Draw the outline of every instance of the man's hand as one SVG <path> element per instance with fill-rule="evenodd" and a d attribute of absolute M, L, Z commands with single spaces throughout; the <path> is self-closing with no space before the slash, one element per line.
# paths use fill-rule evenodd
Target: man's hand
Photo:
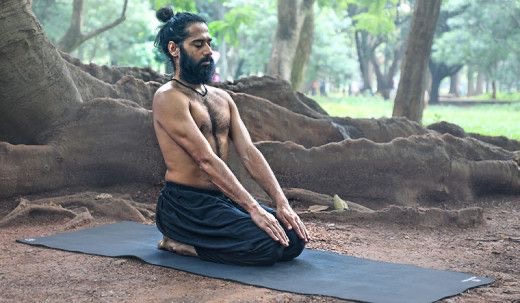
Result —
<path fill-rule="evenodd" d="M 296 213 L 290 206 L 287 202 L 282 205 L 277 207 L 276 214 L 277 218 L 289 229 L 293 229 L 300 238 L 306 242 L 310 240 L 308 233 L 303 223 L 299 217 Z"/>
<path fill-rule="evenodd" d="M 286 247 L 289 245 L 289 240 L 283 228 L 275 217 L 260 206 L 259 206 L 250 212 L 251 217 L 254 223 L 267 233 L 273 239 L 281 244 Z"/>

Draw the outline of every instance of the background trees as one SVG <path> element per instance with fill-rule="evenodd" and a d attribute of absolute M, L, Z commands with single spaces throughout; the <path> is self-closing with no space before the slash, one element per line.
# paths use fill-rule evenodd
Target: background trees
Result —
<path fill-rule="evenodd" d="M 250 75 L 276 75 L 289 81 L 295 89 L 310 93 L 313 85 L 322 83 L 322 92 L 380 95 L 385 99 L 393 99 L 396 92 L 413 9 L 419 2 L 410 0 L 293 0 L 289 1 L 273 0 L 260 1 L 242 0 L 150 0 L 146 2 L 129 1 L 125 9 L 126 0 L 108 2 L 97 0 L 62 1 L 58 0 L 34 0 L 33 10 L 53 43 L 83 61 L 109 65 L 151 67 L 160 72 L 168 72 L 169 68 L 162 56 L 153 48 L 152 44 L 159 22 L 155 19 L 154 10 L 169 4 L 177 11 L 187 10 L 200 13 L 208 19 L 210 28 L 215 38 L 215 48 L 220 55 L 217 67 L 222 80 L 231 80 Z M 489 91 L 489 98 L 494 98 L 501 92 L 515 92 L 519 90 L 520 52 L 519 0 L 468 1 L 464 0 L 450 0 L 442 5 L 427 69 L 425 88 L 429 93 L 429 104 L 438 103 L 442 95 L 448 94 L 448 84 L 444 79 L 451 79 L 450 94 L 463 96 L 481 95 Z M 73 18 L 74 6 L 83 3 L 83 8 L 78 15 L 83 18 Z"/>

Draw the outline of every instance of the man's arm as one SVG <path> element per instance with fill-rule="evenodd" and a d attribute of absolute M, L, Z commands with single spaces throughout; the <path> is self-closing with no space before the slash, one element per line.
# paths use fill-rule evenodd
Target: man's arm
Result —
<path fill-rule="evenodd" d="M 216 186 L 225 194 L 240 205 L 250 213 L 254 222 L 274 239 L 284 245 L 288 246 L 288 240 L 287 236 L 278 222 L 273 216 L 262 208 L 251 195 L 247 192 L 224 162 L 214 153 L 210 145 L 198 128 L 189 110 L 189 99 L 180 92 L 170 91 L 155 93 L 153 104 L 153 114 L 155 122 L 167 133 L 169 137 L 186 151 L 190 155 L 200 168 L 206 172 L 209 177 L 211 182 Z"/>
<path fill-rule="evenodd" d="M 236 105 L 230 96 L 226 94 L 230 105 L 231 119 L 231 127 L 230 131 L 232 140 L 239 156 L 247 170 L 253 178 L 267 193 L 275 202 L 277 210 L 277 216 L 284 224 L 289 229 L 294 229 L 300 238 L 306 241 L 309 241 L 308 233 L 303 223 L 299 217 L 290 206 L 276 178 L 269 165 L 261 153 L 253 143 L 247 130 L 240 116 Z"/>

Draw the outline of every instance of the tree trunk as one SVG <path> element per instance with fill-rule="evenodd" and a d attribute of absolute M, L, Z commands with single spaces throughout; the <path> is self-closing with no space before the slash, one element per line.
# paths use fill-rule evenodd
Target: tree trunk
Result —
<path fill-rule="evenodd" d="M 441 0 L 417 0 L 415 8 L 410 32 L 408 38 L 404 61 L 401 72 L 401 77 L 398 88 L 396 97 L 394 102 L 393 117 L 402 116 L 417 122 L 421 122 L 423 109 L 424 95 L 424 71 L 427 67 L 437 20 L 440 10 Z"/>
<path fill-rule="evenodd" d="M 431 90 L 430 93 L 429 104 L 439 104 L 439 91 L 440 85 L 443 79 L 437 74 L 433 75 L 432 76 Z"/>
<path fill-rule="evenodd" d="M 2 91 L 0 99 L 0 139 L 17 144 L 36 144 L 44 142 L 48 136 L 47 132 L 58 123 L 67 121 L 74 112 L 81 106 L 82 100 L 80 95 L 70 76 L 67 68 L 60 55 L 43 34 L 41 28 L 30 11 L 30 4 L 12 0 L 3 2 L 0 14 L 0 63 L 0 87 Z"/>
<path fill-rule="evenodd" d="M 456 74 L 463 66 L 462 64 L 456 65 L 448 65 L 442 62 L 434 62 L 433 60 L 429 60 L 429 68 L 432 75 L 432 91 L 430 93 L 431 98 L 430 99 L 430 104 L 439 104 L 439 91 L 440 85 L 443 79 L 449 76 Z M 438 82 L 434 84 L 433 82 Z"/>
<path fill-rule="evenodd" d="M 473 68 L 472 68 L 468 66 L 467 77 L 467 96 L 474 96 L 475 94 L 475 88 L 474 77 L 474 73 Z"/>
<path fill-rule="evenodd" d="M 494 100 L 496 100 L 497 92 L 497 87 L 496 80 L 493 79 L 491 82 L 492 93 L 491 98 Z"/>
<path fill-rule="evenodd" d="M 301 30 L 299 41 L 296 50 L 292 68 L 291 73 L 291 84 L 295 90 L 300 90 L 304 80 L 305 72 L 311 54 L 314 36 L 314 9 L 313 11 L 314 0 L 308 0 L 304 1 L 305 17 Z"/>
<path fill-rule="evenodd" d="M 391 61 L 392 62 L 388 69 L 382 73 L 380 64 L 375 56 L 374 52 L 372 53 L 371 60 L 372 66 L 373 66 L 377 81 L 377 93 L 381 94 L 385 100 L 390 99 L 390 94 L 394 86 L 394 78 L 397 72 L 400 61 L 402 54 L 402 45 L 397 45 L 393 51 L 393 57 Z M 390 60 L 390 58 L 385 58 L 385 62 Z"/>
<path fill-rule="evenodd" d="M 484 92 L 484 83 L 485 81 L 483 73 L 479 71 L 477 75 L 476 87 L 475 92 L 476 95 L 482 95 Z"/>
<path fill-rule="evenodd" d="M 370 73 L 369 69 L 370 61 L 375 49 L 381 42 L 381 40 L 372 37 L 365 31 L 355 30 L 355 36 L 356 50 L 358 57 L 358 61 L 362 78 L 363 84 L 361 92 L 367 91 L 372 94 L 373 92 L 370 77 Z"/>
<path fill-rule="evenodd" d="M 460 95 L 460 93 L 458 88 L 459 84 L 459 74 L 458 72 L 450 76 L 450 85 L 449 94 L 454 96 L 459 97 Z"/>
<path fill-rule="evenodd" d="M 303 25 L 306 13 L 304 4 L 306 0 L 278 0 L 278 13 L 277 11 L 278 21 L 277 29 L 273 45 L 270 60 L 268 67 L 268 74 L 275 77 L 288 81 L 291 79 L 291 71 L 293 64 L 294 58 L 300 37 L 301 29 Z"/>

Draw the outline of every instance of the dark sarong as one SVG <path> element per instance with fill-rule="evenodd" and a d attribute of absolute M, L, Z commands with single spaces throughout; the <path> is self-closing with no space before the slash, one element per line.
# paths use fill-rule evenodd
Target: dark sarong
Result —
<path fill-rule="evenodd" d="M 171 182 L 167 182 L 161 191 L 157 202 L 156 215 L 156 223 L 158 228 L 164 236 L 179 242 L 193 246 L 201 259 L 221 263 L 245 265 L 270 265 L 278 261 L 286 261 L 295 258 L 303 251 L 305 244 L 293 230 L 284 229 L 289 239 L 289 247 L 284 247 L 273 239 L 253 222 L 248 212 L 219 191 L 200 189 Z M 275 216 L 275 211 L 267 206 L 261 206 Z"/>

